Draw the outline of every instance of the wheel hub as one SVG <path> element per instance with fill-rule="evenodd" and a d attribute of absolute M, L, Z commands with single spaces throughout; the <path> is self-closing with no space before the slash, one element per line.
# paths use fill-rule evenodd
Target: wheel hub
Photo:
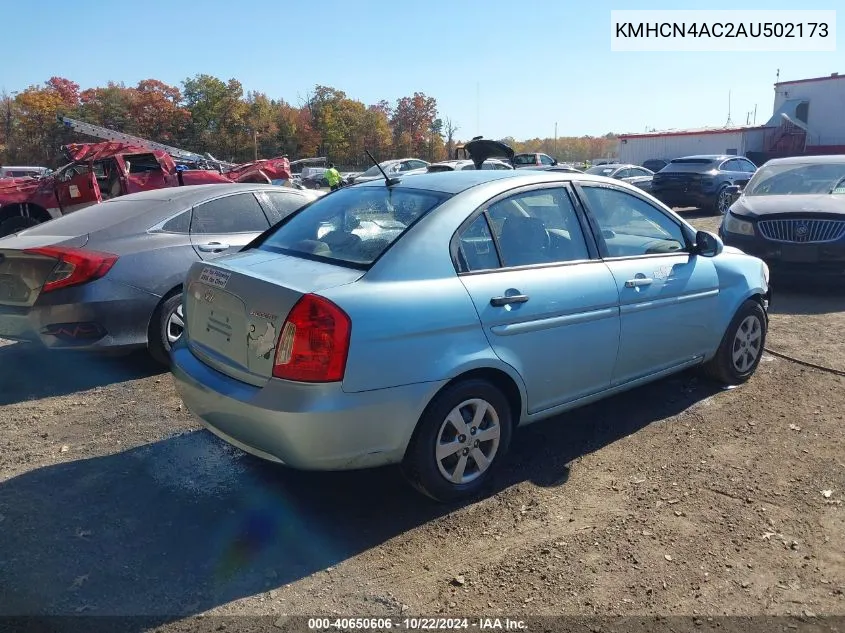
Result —
<path fill-rule="evenodd" d="M 449 482 L 455 484 L 469 483 L 483 474 L 490 466 L 496 455 L 500 439 L 501 429 L 497 412 L 490 403 L 482 399 L 472 399 L 464 402 L 452 410 L 441 425 L 435 449 L 435 458 L 441 475 Z"/>

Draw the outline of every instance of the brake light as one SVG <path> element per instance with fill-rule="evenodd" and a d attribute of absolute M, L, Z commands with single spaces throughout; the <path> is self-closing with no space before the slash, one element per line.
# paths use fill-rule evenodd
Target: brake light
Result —
<path fill-rule="evenodd" d="M 337 382 L 343 379 L 348 352 L 351 328 L 350 318 L 337 305 L 319 296 L 309 294 L 302 297 L 294 306 L 287 318 L 278 341 L 272 374 L 277 378 L 305 382 Z"/>
<path fill-rule="evenodd" d="M 109 253 L 55 246 L 25 249 L 24 252 L 56 259 L 58 262 L 43 285 L 42 292 L 49 292 L 62 288 L 86 283 L 101 278 L 110 270 L 119 257 Z"/>

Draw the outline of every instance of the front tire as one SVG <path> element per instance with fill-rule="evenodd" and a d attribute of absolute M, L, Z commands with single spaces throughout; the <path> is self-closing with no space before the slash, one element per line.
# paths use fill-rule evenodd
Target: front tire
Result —
<path fill-rule="evenodd" d="M 159 304 L 154 313 L 150 323 L 148 335 L 148 350 L 153 359 L 165 366 L 170 367 L 170 352 L 173 346 L 181 337 L 184 332 L 185 325 L 182 301 L 183 296 L 180 291 Z"/>
<path fill-rule="evenodd" d="M 448 502 L 463 500 L 476 496 L 490 481 L 509 446 L 512 432 L 512 417 L 510 404 L 502 392 L 485 380 L 471 379 L 446 388 L 434 398 L 420 419 L 403 461 L 403 470 L 410 483 L 421 492 L 437 501 Z"/>
<path fill-rule="evenodd" d="M 750 299 L 744 302 L 728 326 L 716 355 L 704 366 L 705 373 L 713 379 L 725 385 L 738 385 L 747 381 L 756 370 L 763 355 L 767 331 L 767 319 L 764 309 L 757 301 Z"/>

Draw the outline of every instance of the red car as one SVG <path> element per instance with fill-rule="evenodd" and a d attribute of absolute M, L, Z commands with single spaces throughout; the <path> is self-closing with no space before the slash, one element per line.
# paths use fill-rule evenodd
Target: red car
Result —
<path fill-rule="evenodd" d="M 71 162 L 50 175 L 38 178 L 22 178 L 0 181 L 0 237 L 8 235 L 90 205 L 122 195 L 153 189 L 198 184 L 243 182 L 262 183 L 290 179 L 290 163 L 286 157 L 261 160 L 220 170 L 202 169 L 182 169 L 167 152 L 128 143 L 112 141 L 92 144 L 72 144 L 63 148 Z"/>

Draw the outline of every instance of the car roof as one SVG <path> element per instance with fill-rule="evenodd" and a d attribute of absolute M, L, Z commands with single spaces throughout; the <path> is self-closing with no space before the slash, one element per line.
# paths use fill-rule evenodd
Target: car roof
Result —
<path fill-rule="evenodd" d="M 834 164 L 845 163 L 845 155 L 838 155 L 797 156 L 787 157 L 774 159 L 767 161 L 766 165 L 775 164 Z"/>
<path fill-rule="evenodd" d="M 734 155 L 703 154 L 701 155 L 692 155 L 680 157 L 672 160 L 672 162 L 685 160 L 692 159 L 705 159 L 714 161 L 719 160 L 734 158 L 742 158 L 742 157 Z"/>
<path fill-rule="evenodd" d="M 275 191 L 279 189 L 278 185 L 255 183 L 214 183 L 210 184 L 190 185 L 176 187 L 169 187 L 124 195 L 106 202 L 111 203 L 124 201 L 170 202 L 184 204 L 189 204 L 206 198 L 212 195 L 225 195 L 231 193 L 260 190 Z M 290 191 L 300 191 L 292 189 Z"/>
<path fill-rule="evenodd" d="M 580 173 L 564 172 L 553 172 L 542 170 L 524 169 L 526 170 L 466 170 L 416 174 L 406 180 L 401 175 L 394 177 L 402 188 L 427 190 L 450 194 L 457 194 L 479 185 L 502 180 L 510 180 L 513 187 L 538 183 L 567 181 L 572 179 L 620 183 L 607 178 Z M 362 187 L 385 186 L 383 178 L 353 186 Z"/>

